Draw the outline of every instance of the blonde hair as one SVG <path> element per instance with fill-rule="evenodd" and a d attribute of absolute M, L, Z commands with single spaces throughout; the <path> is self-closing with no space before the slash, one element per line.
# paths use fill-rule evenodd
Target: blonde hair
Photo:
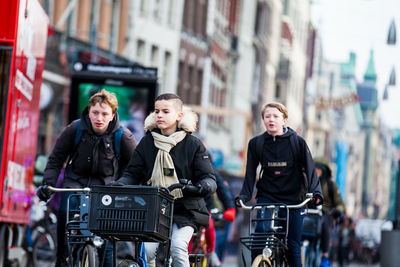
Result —
<path fill-rule="evenodd" d="M 264 117 L 265 109 L 269 107 L 278 109 L 283 115 L 284 120 L 285 119 L 288 119 L 288 113 L 287 109 L 283 104 L 276 102 L 272 102 L 264 105 L 261 111 L 261 115 L 263 119 Z"/>
<path fill-rule="evenodd" d="M 89 105 L 88 103 L 89 108 L 96 105 L 97 103 L 104 104 L 102 103 L 108 104 L 111 108 L 114 115 L 118 108 L 118 101 L 114 93 L 111 93 L 107 91 L 104 89 L 103 89 L 99 92 L 98 92 L 92 96 L 91 97 L 89 100 Z"/>

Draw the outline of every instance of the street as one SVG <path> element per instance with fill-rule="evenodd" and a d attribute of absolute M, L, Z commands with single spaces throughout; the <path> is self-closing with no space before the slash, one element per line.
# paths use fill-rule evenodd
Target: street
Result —
<path fill-rule="evenodd" d="M 235 257 L 230 257 L 226 259 L 222 265 L 222 267 L 236 267 L 240 266 L 237 261 L 237 258 Z M 367 266 L 372 267 L 378 267 L 379 265 L 379 263 L 371 265 L 359 263 L 351 263 L 343 266 L 346 267 L 363 267 Z M 331 266 L 332 267 L 339 267 L 339 265 L 338 264 L 334 262 Z"/>
<path fill-rule="evenodd" d="M 224 260 L 224 262 L 221 267 L 237 267 L 242 265 L 239 265 L 237 257 L 230 256 Z M 363 266 L 378 267 L 379 265 L 379 263 L 369 265 L 365 263 L 359 263 L 353 262 L 349 264 L 345 264 L 344 267 L 365 267 Z M 331 266 L 332 267 L 339 267 L 339 263 L 338 265 L 335 261 Z"/>

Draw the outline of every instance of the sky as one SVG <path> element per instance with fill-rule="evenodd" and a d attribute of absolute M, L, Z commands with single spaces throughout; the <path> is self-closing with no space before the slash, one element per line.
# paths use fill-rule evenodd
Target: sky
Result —
<path fill-rule="evenodd" d="M 389 128 L 400 128 L 400 0 L 312 0 L 312 8 L 311 17 L 313 25 L 317 28 L 319 34 L 322 40 L 324 56 L 327 59 L 334 62 L 348 62 L 350 51 L 355 52 L 357 56 L 356 63 L 356 78 L 358 82 L 362 82 L 367 66 L 370 54 L 370 49 L 374 49 L 374 56 L 377 79 L 378 99 L 379 103 L 378 114 L 384 122 Z M 388 81 L 393 66 L 395 67 L 397 85 L 389 87 L 389 100 L 382 100 L 383 91 Z M 386 43 L 390 24 L 394 20 L 397 32 L 397 44 L 391 46 Z"/>

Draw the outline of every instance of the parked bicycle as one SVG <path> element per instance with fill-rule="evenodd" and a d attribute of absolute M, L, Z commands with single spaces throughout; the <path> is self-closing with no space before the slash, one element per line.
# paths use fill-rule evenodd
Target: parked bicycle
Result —
<path fill-rule="evenodd" d="M 28 249 L 31 260 L 34 267 L 52 267 L 55 265 L 56 257 L 56 242 L 57 238 L 56 231 L 56 224 L 57 220 L 56 216 L 50 208 L 43 204 L 43 202 L 39 202 L 32 205 L 32 209 L 36 210 L 37 213 L 42 213 L 39 215 L 41 219 L 34 221 L 27 231 L 28 245 Z"/>
<path fill-rule="evenodd" d="M 259 203 L 253 206 L 246 206 L 241 199 L 240 201 L 241 207 L 250 211 L 249 236 L 241 237 L 240 242 L 250 250 L 257 249 L 262 249 L 262 253 L 255 258 L 252 263 L 251 267 L 259 267 L 257 266 L 269 267 L 288 266 L 287 260 L 285 254 L 287 247 L 287 241 L 289 221 L 289 210 L 303 208 L 308 202 L 312 200 L 312 194 L 307 194 L 307 198 L 302 203 L 295 205 L 288 205 L 280 203 Z M 255 226 L 262 223 L 266 230 L 264 233 L 255 232 Z M 257 216 L 257 212 L 261 214 L 261 216 Z M 268 216 L 264 216 L 267 214 L 271 214 Z"/>

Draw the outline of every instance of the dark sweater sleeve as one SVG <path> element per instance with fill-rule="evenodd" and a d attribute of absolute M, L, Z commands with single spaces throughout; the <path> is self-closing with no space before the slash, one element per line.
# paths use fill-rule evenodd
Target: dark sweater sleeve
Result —
<path fill-rule="evenodd" d="M 60 172 L 64 164 L 68 157 L 72 152 L 74 148 L 74 143 L 76 130 L 76 126 L 78 121 L 78 119 L 70 124 L 65 128 L 57 139 L 54 147 L 49 157 L 43 176 L 43 183 L 54 186 L 56 185 Z"/>
<path fill-rule="evenodd" d="M 247 202 L 247 201 L 251 200 L 256 179 L 256 175 L 257 169 L 259 162 L 258 158 L 256 154 L 256 140 L 257 136 L 249 141 L 247 155 L 246 171 L 244 180 L 241 191 L 239 195 L 240 198 Z"/>
<path fill-rule="evenodd" d="M 216 177 L 217 187 L 217 194 L 218 198 L 222 203 L 224 207 L 225 210 L 229 208 L 234 208 L 235 206 L 234 199 L 232 194 L 228 187 L 225 184 L 223 179 L 221 175 L 216 171 L 215 173 Z"/>

